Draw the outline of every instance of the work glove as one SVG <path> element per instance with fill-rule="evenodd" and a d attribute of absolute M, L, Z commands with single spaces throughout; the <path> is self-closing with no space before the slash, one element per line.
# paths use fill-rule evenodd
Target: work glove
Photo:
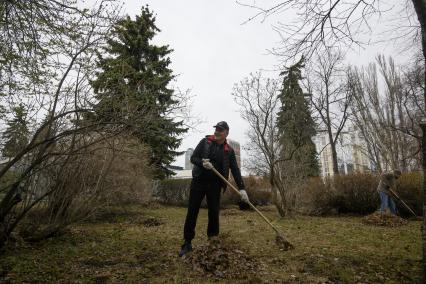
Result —
<path fill-rule="evenodd" d="M 241 190 L 239 191 L 241 198 L 241 200 L 246 203 L 249 203 L 249 199 L 246 191 L 245 190 Z"/>
<path fill-rule="evenodd" d="M 202 159 L 203 167 L 208 170 L 211 170 L 213 167 L 212 163 L 208 160 L 210 159 Z"/>

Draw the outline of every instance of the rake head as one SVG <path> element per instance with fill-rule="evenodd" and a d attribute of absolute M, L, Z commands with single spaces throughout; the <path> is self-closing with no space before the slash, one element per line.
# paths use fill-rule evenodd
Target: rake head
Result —
<path fill-rule="evenodd" d="M 278 246 L 285 251 L 291 250 L 294 249 L 294 246 L 283 237 L 282 235 L 278 234 L 277 233 L 275 241 Z"/>

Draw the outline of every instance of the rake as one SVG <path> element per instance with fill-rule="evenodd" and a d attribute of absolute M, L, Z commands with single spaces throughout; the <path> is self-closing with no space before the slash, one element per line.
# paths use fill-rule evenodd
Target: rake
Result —
<path fill-rule="evenodd" d="M 249 200 L 247 203 L 255 212 L 261 216 L 266 223 L 270 225 L 275 232 L 276 234 L 276 238 L 275 240 L 277 245 L 281 247 L 284 250 L 289 250 L 294 248 L 294 247 L 284 236 L 278 229 L 278 228 L 271 223 L 266 216 L 264 216 Z M 241 196 L 241 195 L 238 189 L 236 188 L 225 178 L 214 168 L 212 168 L 212 171 L 219 177 L 235 192 Z"/>
<path fill-rule="evenodd" d="M 399 197 L 396 193 L 389 188 L 388 190 L 396 197 L 396 199 L 400 201 L 410 212 L 411 213 L 416 217 L 417 217 L 416 213 Z"/>

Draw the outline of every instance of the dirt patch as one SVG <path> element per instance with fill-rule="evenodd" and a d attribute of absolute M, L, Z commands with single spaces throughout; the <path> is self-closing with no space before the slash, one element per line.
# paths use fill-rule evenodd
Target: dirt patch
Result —
<path fill-rule="evenodd" d="M 264 269 L 263 264 L 244 252 L 237 246 L 236 242 L 231 240 L 229 236 L 225 235 L 208 240 L 208 243 L 195 248 L 193 252 L 184 257 L 184 261 L 194 272 L 211 277 L 225 279 L 252 279 L 259 277 Z"/>
<path fill-rule="evenodd" d="M 113 260 L 109 259 L 103 260 L 92 258 L 87 258 L 89 259 L 82 260 L 80 263 L 84 266 L 98 268 L 102 268 L 112 266 L 117 264 L 120 263 L 120 260 L 115 259 Z"/>
<path fill-rule="evenodd" d="M 110 278 L 110 276 L 108 275 L 101 275 L 93 277 L 93 282 L 96 284 L 101 284 L 108 283 L 108 282 Z"/>
<path fill-rule="evenodd" d="M 226 216 L 234 216 L 243 214 L 244 213 L 237 209 L 224 209 L 226 210 L 221 210 L 221 215 Z"/>
<path fill-rule="evenodd" d="M 137 212 L 128 210 L 104 210 L 106 211 L 101 211 L 94 215 L 89 218 L 85 223 L 107 223 L 114 224 L 118 223 L 123 224 L 137 225 L 141 225 L 145 227 L 152 227 L 159 226 L 165 224 L 164 220 L 155 217 L 149 216 L 144 216 Z"/>
<path fill-rule="evenodd" d="M 277 211 L 276 207 L 272 206 L 258 206 L 257 208 L 262 212 L 277 212 Z"/>
<path fill-rule="evenodd" d="M 375 212 L 375 213 L 366 216 L 361 220 L 365 224 L 379 226 L 395 227 L 402 226 L 408 224 L 408 221 L 398 216 L 392 214 L 386 213 Z"/>
<path fill-rule="evenodd" d="M 114 209 L 110 210 L 102 210 L 91 216 L 86 220 L 85 219 L 85 223 L 111 223 L 109 224 L 121 223 L 125 222 L 129 220 L 133 220 L 137 218 L 140 214 L 138 212 L 134 212 L 129 210 L 125 210 Z"/>
<path fill-rule="evenodd" d="M 146 227 L 150 227 L 159 226 L 164 224 L 164 221 L 161 220 L 154 217 L 148 217 L 141 221 L 141 223 Z"/>

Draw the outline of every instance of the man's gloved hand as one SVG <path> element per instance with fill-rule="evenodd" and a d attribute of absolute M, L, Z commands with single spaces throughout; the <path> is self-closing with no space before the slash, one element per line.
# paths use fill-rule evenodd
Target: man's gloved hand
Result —
<path fill-rule="evenodd" d="M 246 191 L 245 190 L 241 190 L 239 191 L 241 198 L 241 200 L 246 203 L 250 202 L 249 201 L 249 199 Z"/>
<path fill-rule="evenodd" d="M 212 163 L 208 160 L 210 159 L 202 159 L 203 167 L 208 170 L 211 170 L 213 167 Z"/>

